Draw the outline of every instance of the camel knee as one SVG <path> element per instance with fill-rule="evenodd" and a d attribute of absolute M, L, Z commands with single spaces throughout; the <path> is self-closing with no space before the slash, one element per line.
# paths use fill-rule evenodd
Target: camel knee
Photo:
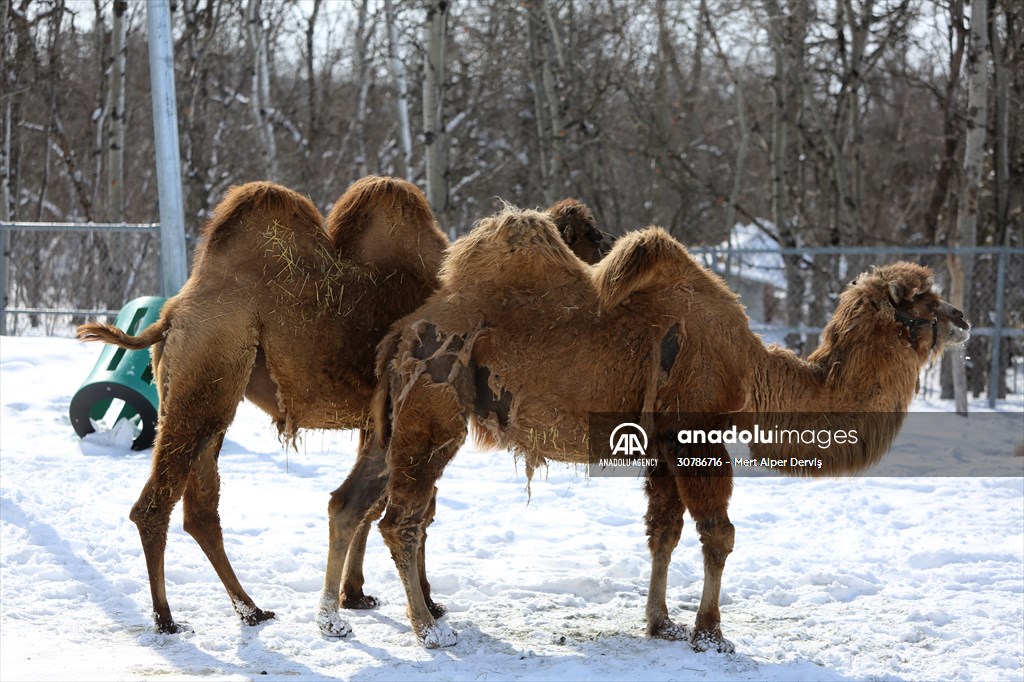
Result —
<path fill-rule="evenodd" d="M 220 538 L 220 522 L 219 515 L 197 514 L 191 513 L 186 509 L 183 519 L 183 529 L 198 542 L 202 546 L 204 541 L 207 537 Z"/>
<path fill-rule="evenodd" d="M 386 478 L 376 481 L 363 481 L 364 485 L 348 486 L 344 485 L 333 492 L 328 505 L 328 513 L 331 523 L 352 523 L 357 524 L 365 519 L 371 520 L 379 516 L 383 509 L 384 491 L 386 484 Z"/>
<path fill-rule="evenodd" d="M 734 547 L 735 535 L 735 526 L 729 521 L 704 521 L 697 524 L 697 529 L 702 545 L 702 549 L 706 559 L 717 565 L 723 565 Z"/>
<path fill-rule="evenodd" d="M 416 559 L 416 550 L 420 541 L 420 530 L 423 518 L 412 515 L 395 513 L 394 507 L 389 507 L 378 525 L 379 530 L 395 561 L 400 566 L 410 566 Z"/>

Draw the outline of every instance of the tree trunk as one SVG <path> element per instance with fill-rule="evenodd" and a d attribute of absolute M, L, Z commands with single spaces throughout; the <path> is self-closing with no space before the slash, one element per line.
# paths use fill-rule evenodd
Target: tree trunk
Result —
<path fill-rule="evenodd" d="M 786 20 L 776 0 L 767 0 L 766 5 L 769 12 L 769 25 L 768 32 L 773 55 L 774 67 L 772 82 L 772 127 L 769 163 L 771 179 L 771 211 L 780 245 L 793 248 L 798 245 L 789 223 L 787 212 L 785 168 L 788 127 L 788 115 L 790 110 L 787 85 L 790 78 L 788 59 L 789 41 L 786 35 Z M 783 260 L 787 288 L 786 295 L 786 314 L 787 326 L 794 328 L 802 326 L 802 304 L 804 300 L 804 283 L 797 256 L 786 256 Z M 792 331 L 786 336 L 785 343 L 793 351 L 800 355 L 802 347 L 802 335 Z"/>
<path fill-rule="evenodd" d="M 308 123 L 306 136 L 309 149 L 317 150 L 319 138 L 319 123 L 314 53 L 315 47 L 314 42 L 316 26 L 321 6 L 323 0 L 314 0 L 311 12 L 308 18 L 305 33 L 306 48 L 305 59 L 307 90 Z M 306 164 L 307 173 L 313 170 L 311 164 Z"/>
<path fill-rule="evenodd" d="M 448 205 L 447 178 L 447 139 L 443 114 L 443 86 L 445 67 L 445 50 L 448 4 L 447 0 L 434 0 L 428 7 L 425 28 L 425 39 L 426 53 L 424 62 L 423 95 L 423 117 L 425 170 L 428 201 L 442 226 L 446 224 L 446 217 Z M 455 228 L 452 224 L 450 238 L 455 239 Z"/>
<path fill-rule="evenodd" d="M 125 15 L 128 7 L 127 0 L 115 0 L 113 5 L 112 66 L 110 85 L 110 100 L 111 106 L 108 166 L 108 211 L 111 221 L 124 222 L 124 194 L 123 187 L 124 177 L 123 164 L 125 137 L 125 78 L 127 59 L 127 23 Z"/>
<path fill-rule="evenodd" d="M 271 117 L 269 74 L 269 54 L 261 12 L 261 0 L 248 0 L 245 14 L 247 35 L 252 58 L 251 75 L 251 90 L 250 103 L 261 146 L 260 154 L 264 160 L 263 171 L 270 180 L 278 180 L 278 163 L 276 145 Z"/>
<path fill-rule="evenodd" d="M 411 181 L 412 138 L 409 119 L 408 82 L 405 66 L 398 54 L 398 43 L 399 37 L 396 17 L 392 0 L 385 0 L 385 9 L 388 37 L 388 54 L 391 73 L 397 92 L 396 102 L 401 152 L 401 164 L 397 174 Z"/>
<path fill-rule="evenodd" d="M 557 200 L 563 191 L 565 152 L 564 148 L 565 134 L 561 103 L 552 63 L 561 53 L 553 43 L 557 39 L 553 19 L 549 15 L 546 0 L 530 0 L 526 3 L 528 26 L 528 36 L 533 80 L 535 111 L 538 123 L 539 143 L 542 156 L 542 189 L 545 202 L 550 204 Z"/>
<path fill-rule="evenodd" d="M 956 242 L 962 246 L 975 246 L 977 242 L 977 228 L 981 179 L 984 162 L 987 115 L 987 92 L 989 48 L 987 13 L 987 0 L 972 0 L 971 31 L 967 65 L 969 90 L 967 127 L 964 163 L 964 182 L 959 203 L 957 221 Z M 974 257 L 951 256 L 950 267 L 954 282 L 951 292 L 951 303 L 962 310 L 970 317 L 971 312 L 966 305 L 970 299 Z M 967 387 L 964 354 L 956 353 L 953 368 L 954 393 L 957 413 L 967 415 Z M 956 283 L 957 278 L 961 280 L 960 287 Z"/>

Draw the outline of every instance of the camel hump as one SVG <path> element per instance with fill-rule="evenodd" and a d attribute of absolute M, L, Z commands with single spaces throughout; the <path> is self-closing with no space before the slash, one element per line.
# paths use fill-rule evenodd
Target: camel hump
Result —
<path fill-rule="evenodd" d="M 528 285 L 544 282 L 550 283 L 566 273 L 573 277 L 587 278 L 586 267 L 563 241 L 548 212 L 507 207 L 503 211 L 480 221 L 474 229 L 451 246 L 441 269 L 440 276 L 443 287 L 474 287 L 481 282 L 497 281 L 504 285 Z"/>
<path fill-rule="evenodd" d="M 212 215 L 203 230 L 203 239 L 209 247 L 222 243 L 235 232 L 238 226 L 246 222 L 247 218 L 255 214 L 262 214 L 267 217 L 277 218 L 282 225 L 312 225 L 320 229 L 323 223 L 322 217 L 311 201 L 307 197 L 276 183 L 261 181 L 232 186 L 220 203 L 216 206 Z"/>
<path fill-rule="evenodd" d="M 440 264 L 440 260 L 448 240 L 436 225 L 432 211 L 422 191 L 413 184 L 400 178 L 370 175 L 354 182 L 334 205 L 327 218 L 326 231 L 336 250 L 343 251 L 345 255 L 368 264 L 388 264 L 420 262 L 422 256 L 424 270 L 433 276 Z"/>
<path fill-rule="evenodd" d="M 689 257 L 684 247 L 662 229 L 653 226 L 629 234 L 619 239 L 608 255 L 594 268 L 593 279 L 602 307 L 608 309 L 615 307 L 633 293 L 647 288 L 662 281 L 667 267 L 680 266 L 688 262 Z"/>

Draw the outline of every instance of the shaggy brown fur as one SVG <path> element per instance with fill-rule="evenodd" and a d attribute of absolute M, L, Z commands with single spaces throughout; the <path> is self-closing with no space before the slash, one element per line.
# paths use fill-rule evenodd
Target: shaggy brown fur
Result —
<path fill-rule="evenodd" d="M 307 198 L 271 182 L 252 183 L 231 189 L 204 229 L 192 275 L 180 293 L 167 302 L 159 320 L 135 337 L 109 325 L 90 323 L 79 327 L 79 339 L 111 343 L 136 350 L 152 346 L 153 364 L 160 396 L 160 423 L 151 476 L 130 516 L 139 527 L 147 559 L 156 621 L 160 631 L 178 631 L 167 602 L 163 576 L 163 560 L 169 516 L 178 499 L 185 497 L 185 526 L 205 550 L 244 621 L 253 625 L 274 615 L 257 608 L 236 579 L 225 554 L 217 508 L 219 485 L 216 462 L 223 436 L 243 395 L 273 417 L 283 438 L 292 442 L 301 428 L 360 428 L 360 460 L 370 453 L 360 472 L 384 458 L 368 436 L 370 399 L 375 384 L 373 352 L 390 323 L 416 308 L 437 285 L 437 273 L 446 243 L 421 192 L 412 184 L 393 178 L 369 176 L 353 184 L 332 208 L 324 230 L 322 218 Z M 319 624 L 326 635 L 343 636 L 350 630 L 337 614 L 337 608 L 372 608 L 378 601 L 363 593 L 362 563 L 370 524 L 380 513 L 364 515 L 365 507 L 380 498 L 386 479 L 377 478 L 356 492 L 343 487 L 333 492 L 329 508 L 331 537 Z M 568 199 L 554 218 L 579 234 L 575 244 L 585 255 L 596 252 L 602 235 L 580 232 L 580 216 L 590 216 L 587 207 Z M 343 503 L 358 495 L 368 496 L 364 506 Z M 429 602 L 429 587 L 421 566 L 422 588 Z M 430 603 L 433 613 L 440 615 L 444 608 Z"/>
<path fill-rule="evenodd" d="M 261 182 L 231 188 L 204 229 L 191 277 L 179 293 L 167 302 L 158 321 L 134 338 L 109 325 L 87 324 L 78 329 L 81 340 L 99 340 L 137 349 L 152 345 L 153 365 L 160 397 L 160 417 L 151 475 L 130 515 L 140 531 L 148 566 L 156 624 L 162 632 L 179 631 L 167 604 L 163 565 L 169 517 L 176 502 L 185 496 L 184 524 L 209 557 L 242 619 L 251 625 L 274 616 L 258 608 L 240 585 L 225 554 L 217 507 L 219 492 L 217 457 L 226 430 L 243 395 L 273 417 L 282 436 L 292 441 L 301 428 L 355 428 L 368 429 L 370 400 L 375 384 L 373 352 L 389 325 L 418 306 L 437 285 L 436 275 L 447 240 L 437 227 L 422 192 L 408 182 L 391 178 L 368 177 L 355 183 L 337 203 L 324 230 L 322 218 L 309 199 L 276 184 Z M 340 565 L 347 550 L 332 543 L 332 550 L 342 552 L 328 560 Z M 340 506 L 332 499 L 332 537 Z"/>
<path fill-rule="evenodd" d="M 380 526 L 405 585 L 412 628 L 425 646 L 453 645 L 456 633 L 435 620 L 421 591 L 422 527 L 430 519 L 434 484 L 466 436 L 468 419 L 487 440 L 510 448 L 527 460 L 529 470 L 546 460 L 588 462 L 588 415 L 602 412 L 696 413 L 694 428 L 725 428 L 741 410 L 768 413 L 798 411 L 905 411 L 912 396 L 919 367 L 948 343 L 961 343 L 967 336 L 963 315 L 933 294 L 927 269 L 907 263 L 881 267 L 857 280 L 842 296 L 835 316 L 826 329 L 823 346 L 806 362 L 777 346 L 766 347 L 750 330 L 741 304 L 720 278 L 700 266 L 665 232 L 654 227 L 621 238 L 607 258 L 591 270 L 572 259 L 548 217 L 537 212 L 508 210 L 481 223 L 472 234 L 453 245 L 442 269 L 442 287 L 418 310 L 398 323 L 381 344 L 379 359 L 382 378 L 374 404 L 380 437 L 387 442 L 387 510 Z M 653 563 L 647 611 L 647 634 L 670 639 L 689 638 L 696 647 L 732 648 L 721 635 L 718 599 L 724 563 L 733 546 L 734 530 L 726 511 L 732 489 L 731 468 L 716 476 L 698 470 L 675 476 L 667 474 L 674 451 L 660 441 L 655 449 L 661 463 L 649 471 L 645 485 L 650 504 L 645 519 Z M 694 631 L 669 621 L 665 599 L 667 570 L 687 509 L 694 518 L 704 553 L 705 582 Z M 845 451 L 822 471 L 795 472 L 828 474 L 858 470 L 875 462 L 889 442 L 882 438 L 865 449 Z M 720 444 L 697 453 L 730 459 Z M 362 473 L 354 471 L 345 484 L 358 489 Z"/>

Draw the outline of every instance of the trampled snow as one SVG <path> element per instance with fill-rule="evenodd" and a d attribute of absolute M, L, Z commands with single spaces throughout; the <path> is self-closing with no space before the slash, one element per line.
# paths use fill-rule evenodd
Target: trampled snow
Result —
<path fill-rule="evenodd" d="M 323 638 L 314 622 L 327 549 L 327 501 L 354 461 L 355 437 L 351 432 L 307 432 L 297 452 L 281 448 L 269 419 L 247 402 L 241 405 L 220 458 L 226 548 L 241 582 L 260 607 L 277 612 L 277 619 L 256 627 L 242 626 L 206 557 L 181 526 L 180 505 L 172 519 L 166 559 L 168 593 L 174 615 L 195 629 L 185 635 L 156 635 L 150 616 L 150 595 L 138 533 L 126 516 L 149 472 L 150 452 L 131 452 L 115 433 L 107 444 L 78 440 L 66 415 L 69 400 L 94 363 L 99 349 L 66 339 L 1 337 L 0 356 L 0 679 L 63 679 L 479 679 L 910 680 L 935 679 L 1020 680 L 1024 674 L 1024 483 L 1019 476 L 963 477 L 882 476 L 817 480 L 738 476 L 730 510 L 737 541 L 723 576 L 722 630 L 736 645 L 736 654 L 696 653 L 686 644 L 644 638 L 644 604 L 650 567 L 642 518 L 647 506 L 638 480 L 596 477 L 557 464 L 535 478 L 528 498 L 524 473 L 508 453 L 463 448 L 440 481 L 437 520 L 428 533 L 427 565 L 436 598 L 452 610 L 444 620 L 460 634 L 455 647 L 428 651 L 417 645 L 404 612 L 405 598 L 393 563 L 376 530 L 371 533 L 366 562 L 367 591 L 383 600 L 377 610 L 345 612 L 354 632 L 341 641 Z M 676 622 L 692 625 L 704 575 L 699 542 L 689 517 L 669 572 L 669 609 Z M 919 460 L 948 455 L 952 438 L 916 438 Z M 934 399 L 920 409 L 949 409 Z M 1020 397 L 1007 409 L 1021 411 Z"/>

